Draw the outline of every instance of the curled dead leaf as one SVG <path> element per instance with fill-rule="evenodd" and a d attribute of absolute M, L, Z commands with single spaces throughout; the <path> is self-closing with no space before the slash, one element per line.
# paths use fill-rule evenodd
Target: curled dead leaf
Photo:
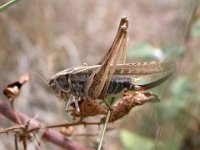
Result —
<path fill-rule="evenodd" d="M 122 118 L 130 112 L 133 107 L 145 104 L 146 103 L 151 103 L 158 102 L 159 100 L 157 96 L 157 95 L 149 93 L 145 93 L 141 91 L 137 91 L 139 92 L 133 92 L 122 95 L 112 107 L 113 107 L 113 111 L 112 109 L 111 114 L 109 121 L 109 122 L 113 122 Z M 71 105 L 72 107 L 71 114 L 74 118 L 78 117 L 79 118 L 86 118 L 86 117 L 102 115 L 101 122 L 104 122 L 107 112 L 108 109 L 103 105 L 92 99 L 88 98 L 86 99 L 82 99 L 79 103 L 80 112 L 77 112 L 75 108 L 75 104 L 73 102 Z"/>
<path fill-rule="evenodd" d="M 132 108 L 136 106 L 145 104 L 146 103 L 151 103 L 158 102 L 159 100 L 157 96 L 157 95 L 149 93 L 137 92 L 133 92 L 128 94 L 120 98 L 113 106 L 113 110 L 111 111 L 111 115 L 109 119 L 109 122 L 113 122 L 120 119 L 121 118 L 128 114 Z M 106 117 L 104 117 L 100 120 L 104 122 L 105 118 Z"/>
<path fill-rule="evenodd" d="M 9 84 L 4 88 L 3 93 L 9 100 L 13 100 L 19 95 L 21 87 L 30 79 L 30 75 L 29 74 L 25 74 L 21 76 L 18 80 L 13 82 Z"/>

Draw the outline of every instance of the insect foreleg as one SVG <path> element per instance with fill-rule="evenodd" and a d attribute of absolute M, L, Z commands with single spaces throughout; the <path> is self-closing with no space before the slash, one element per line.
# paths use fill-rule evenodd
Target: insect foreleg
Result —
<path fill-rule="evenodd" d="M 71 95 L 70 94 L 69 99 L 66 99 L 66 96 L 64 96 L 66 101 L 66 105 L 65 110 L 68 111 L 69 111 L 69 109 L 73 99 L 73 96 Z"/>
<path fill-rule="evenodd" d="M 71 103 L 74 102 L 76 111 L 79 113 L 80 113 L 80 110 L 78 102 L 80 99 L 81 98 L 77 98 L 72 95 L 70 95 L 68 100 L 66 97 L 67 96 L 64 96 L 66 101 L 66 105 L 65 110 L 68 111 L 70 110 Z"/>
<path fill-rule="evenodd" d="M 76 99 L 75 97 L 75 107 L 77 112 L 80 113 L 80 108 L 79 107 L 78 100 L 80 100 L 80 98 Z"/>

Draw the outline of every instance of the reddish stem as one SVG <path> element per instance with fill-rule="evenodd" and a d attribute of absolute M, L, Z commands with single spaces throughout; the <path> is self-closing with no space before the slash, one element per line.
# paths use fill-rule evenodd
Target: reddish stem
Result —
<path fill-rule="evenodd" d="M 80 144 L 74 141 L 70 140 L 64 136 L 62 134 L 51 129 L 48 129 L 44 132 L 43 137 L 44 139 L 61 147 L 68 150 L 86 150 L 86 148 Z M 5 102 L 2 102 L 2 99 L 0 102 L 0 113 L 6 117 L 10 120 L 16 123 L 17 123 L 16 114 L 14 113 L 18 113 L 18 115 L 22 123 L 22 124 L 26 124 L 27 121 L 29 121 L 29 126 L 32 128 L 36 128 L 41 126 L 39 125 L 43 124 L 35 119 L 30 118 L 27 116 L 23 114 L 17 112 L 13 112 L 12 107 L 11 109 L 10 105 Z"/>

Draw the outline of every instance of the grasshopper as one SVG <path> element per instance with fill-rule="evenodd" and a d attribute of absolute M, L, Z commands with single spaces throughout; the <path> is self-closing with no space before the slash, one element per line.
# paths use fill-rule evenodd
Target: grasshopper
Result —
<path fill-rule="evenodd" d="M 174 64 L 168 61 L 157 61 L 147 62 L 129 63 L 125 63 L 126 57 L 126 52 L 125 52 L 127 44 L 128 21 L 126 17 L 123 17 L 120 22 L 117 33 L 112 44 L 110 48 L 100 61 L 96 65 L 90 66 L 82 66 L 69 68 L 58 73 L 51 77 L 51 78 L 48 82 L 48 86 L 51 92 L 55 94 L 58 98 L 66 101 L 66 110 L 68 110 L 72 102 L 74 103 L 76 111 L 80 113 L 79 103 L 81 100 L 86 101 L 89 99 L 94 101 L 98 99 L 103 100 L 108 107 L 111 108 L 104 100 L 109 96 L 117 95 L 121 95 L 127 92 L 142 91 L 150 89 L 155 87 L 159 85 L 165 81 L 173 74 L 174 68 Z M 160 74 L 163 73 L 168 74 L 160 79 L 156 81 L 149 83 L 140 85 L 136 83 L 136 78 L 133 78 L 133 76 L 142 76 L 154 74 Z M 122 56 L 121 63 L 117 63 L 119 62 L 121 54 Z"/>

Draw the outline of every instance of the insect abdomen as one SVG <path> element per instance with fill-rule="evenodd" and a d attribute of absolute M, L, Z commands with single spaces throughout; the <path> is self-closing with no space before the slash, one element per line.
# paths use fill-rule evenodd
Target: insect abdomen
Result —
<path fill-rule="evenodd" d="M 128 77 L 127 77 L 116 76 L 112 78 L 106 94 L 107 96 L 112 95 L 120 94 L 121 93 L 127 90 L 134 90 L 134 88 L 135 86 L 132 78 Z M 72 86 L 71 92 L 75 95 L 80 96 L 84 94 L 84 90 L 85 86 L 84 88 L 85 82 L 86 82 L 88 77 L 84 78 L 78 77 L 74 77 L 70 79 Z"/>
<path fill-rule="evenodd" d="M 132 79 L 127 77 L 115 77 L 117 78 L 113 78 L 110 83 L 107 94 L 109 95 L 114 94 L 118 94 L 126 90 L 130 90 L 134 88 L 134 85 Z"/>

